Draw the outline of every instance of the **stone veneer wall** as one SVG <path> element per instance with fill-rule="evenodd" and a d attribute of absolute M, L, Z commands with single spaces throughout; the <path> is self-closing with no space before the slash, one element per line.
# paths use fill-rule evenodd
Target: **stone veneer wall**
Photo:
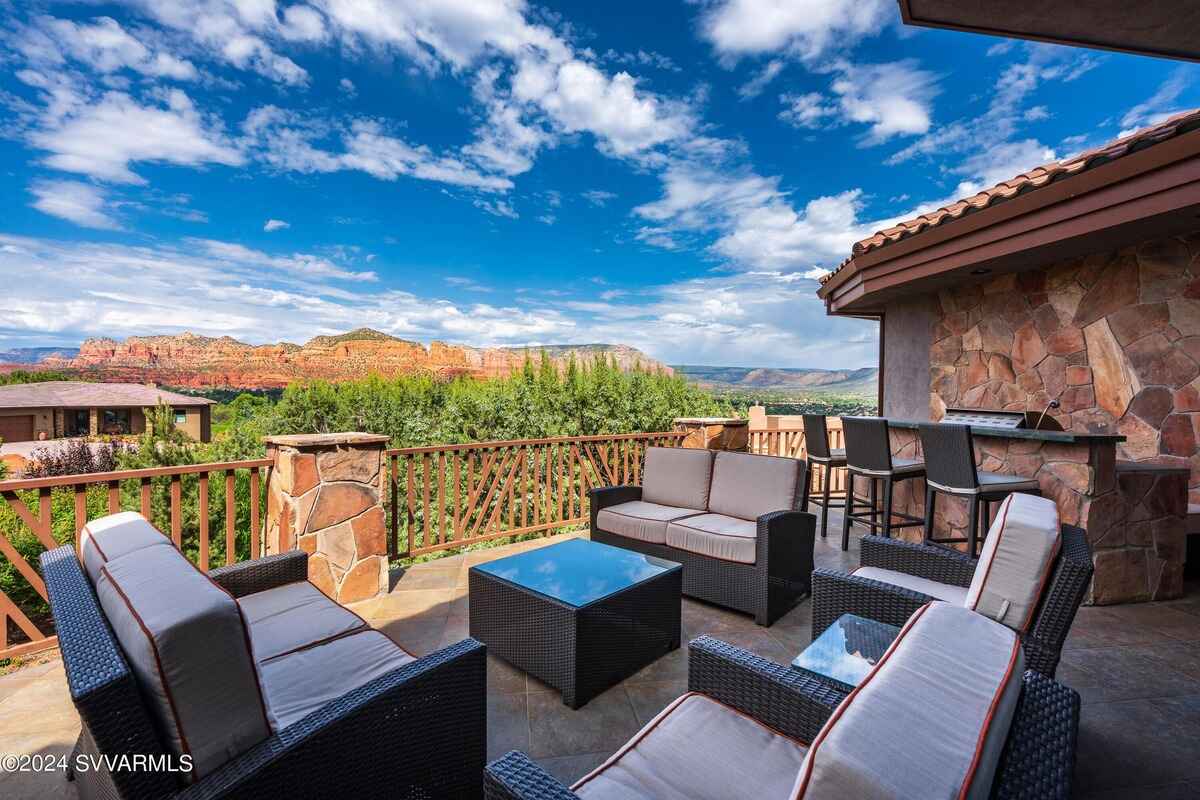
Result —
<path fill-rule="evenodd" d="M 266 440 L 275 458 L 268 485 L 266 530 L 267 554 L 300 548 L 308 553 L 309 580 L 331 598 L 346 604 L 377 596 L 388 589 L 388 568 L 386 519 L 383 504 L 387 476 L 383 464 L 387 437 L 352 433 L 270 437 Z"/>
<path fill-rule="evenodd" d="M 1051 413 L 1067 431 L 1124 434 L 1113 470 L 1080 449 L 1018 441 L 980 440 L 980 468 L 1037 476 L 1045 494 L 1058 500 L 1065 521 L 1087 528 L 1097 558 L 1096 603 L 1177 596 L 1181 591 L 1187 502 L 1200 503 L 1200 232 L 1186 236 L 1163 238 L 939 292 L 935 306 L 930 362 L 930 416 L 937 421 L 949 406 L 1039 411 L 1054 397 L 1062 406 Z M 966 523 L 956 518 L 957 503 L 938 503 L 942 525 L 954 528 Z M 901 451 L 917 449 L 910 437 L 900 436 L 895 446 Z M 1137 462 L 1142 470 L 1120 463 Z"/>
<path fill-rule="evenodd" d="M 1027 410 L 1043 408 L 1050 399 L 1058 398 L 1062 406 L 1054 415 L 1067 431 L 1119 433 L 1128 438 L 1118 449 L 1118 459 L 1191 467 L 1190 502 L 1200 501 L 1200 235 L 1153 240 L 1131 247 L 1063 262 L 1042 269 L 997 277 L 983 284 L 942 291 L 931 347 L 931 417 L 939 420 L 948 406 Z"/>

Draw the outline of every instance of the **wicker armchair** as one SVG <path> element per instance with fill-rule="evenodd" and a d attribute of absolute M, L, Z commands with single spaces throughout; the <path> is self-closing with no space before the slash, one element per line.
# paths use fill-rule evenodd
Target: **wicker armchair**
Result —
<path fill-rule="evenodd" d="M 1050 678 L 1054 677 L 1064 642 L 1093 574 L 1091 555 L 1085 532 L 1077 527 L 1062 525 L 1062 545 L 1028 630 L 1021 634 L 1027 666 Z M 900 626 L 919 608 L 935 598 L 921 592 L 880 581 L 822 568 L 813 572 L 813 637 L 818 636 L 843 614 L 848 613 Z M 861 541 L 860 566 L 888 569 L 947 585 L 966 588 L 970 586 L 977 561 L 962 553 L 934 545 L 917 544 L 875 536 L 864 536 Z"/>
<path fill-rule="evenodd" d="M 800 673 L 713 638 L 704 635 L 689 643 L 689 688 L 734 709 L 785 736 L 801 742 L 811 742 L 846 695 Z M 1030 670 L 1024 673 L 1021 694 L 994 778 L 992 798 L 1040 800 L 1065 800 L 1070 797 L 1078 729 L 1079 697 L 1075 692 Z M 486 766 L 484 788 L 486 800 L 573 800 L 579 796 L 522 753 L 513 751 Z"/>
<path fill-rule="evenodd" d="M 309 798 L 479 797 L 486 750 L 486 662 L 484 646 L 469 638 L 387 673 L 347 693 L 264 740 L 186 787 L 170 771 L 82 770 L 69 776 L 80 784 L 80 796 L 112 798 L 235 798 L 268 797 Z M 83 726 L 74 754 L 94 757 L 138 754 L 163 758 L 170 752 L 155 725 L 133 672 L 70 545 L 43 553 L 41 560 L 71 695 Z M 306 553 L 294 552 L 214 570 L 210 576 L 237 598 L 307 578 Z"/>

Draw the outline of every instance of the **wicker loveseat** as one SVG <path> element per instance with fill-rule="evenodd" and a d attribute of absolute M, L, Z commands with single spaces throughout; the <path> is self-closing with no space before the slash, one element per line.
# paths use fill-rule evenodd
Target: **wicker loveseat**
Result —
<path fill-rule="evenodd" d="M 480 795 L 486 736 L 486 648 L 471 639 L 417 659 L 307 583 L 307 555 L 299 551 L 202 573 L 140 515 L 127 512 L 90 522 L 81 535 L 81 562 L 70 545 L 43 553 L 41 560 L 70 691 L 83 726 L 71 763 L 81 798 L 190 798 L 471 797 Z M 125 758 L 143 758 L 143 768 L 121 768 Z"/>
<path fill-rule="evenodd" d="M 706 636 L 689 644 L 689 691 L 670 705 L 605 762 L 568 789 L 522 753 L 511 752 L 487 766 L 484 795 L 491 800 L 616 800 L 662 798 L 789 800 L 869 800 L 942 797 L 1065 800 L 1070 797 L 1078 727 L 1079 695 L 1034 671 L 1022 672 L 1022 651 L 1014 632 L 973 612 L 943 603 L 932 603 L 916 612 L 888 652 L 853 693 L 845 694 L 794 670 Z M 951 692 L 944 685 L 948 675 L 959 681 Z"/>
<path fill-rule="evenodd" d="M 646 452 L 641 486 L 621 486 L 593 489 L 590 494 L 592 540 L 683 563 L 683 594 L 753 614 L 758 625 L 769 626 L 808 593 L 813 565 L 815 516 L 802 510 L 805 463 L 795 459 L 696 449 L 650 447 Z"/>
<path fill-rule="evenodd" d="M 818 636 L 845 612 L 895 625 L 903 624 L 917 608 L 935 599 L 968 606 L 1015 629 L 1023 642 L 1027 667 L 1053 678 L 1055 674 L 1062 647 L 1094 571 L 1086 533 L 1077 527 L 1060 525 L 1053 501 L 1026 494 L 1012 494 L 1004 501 L 988 534 L 979 559 L 936 545 L 918 544 L 870 535 L 861 539 L 860 568 L 849 574 L 822 568 L 813 572 L 813 636 Z M 1007 585 L 988 590 L 999 575 L 1003 583 L 1007 572 Z"/>

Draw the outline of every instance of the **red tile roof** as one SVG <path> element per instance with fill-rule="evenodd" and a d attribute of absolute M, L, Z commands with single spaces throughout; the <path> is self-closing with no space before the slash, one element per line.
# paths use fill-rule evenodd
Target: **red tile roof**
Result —
<path fill-rule="evenodd" d="M 894 225 L 856 243 L 852 250 L 852 257 L 898 242 L 940 225 L 1072 176 L 1200 127 L 1200 108 L 1173 116 L 1160 124 L 1142 129 L 1102 146 L 1064 160 L 1033 168 L 1027 172 L 937 210 Z M 821 279 L 824 284 L 850 262 L 848 258 L 835 270 Z"/>

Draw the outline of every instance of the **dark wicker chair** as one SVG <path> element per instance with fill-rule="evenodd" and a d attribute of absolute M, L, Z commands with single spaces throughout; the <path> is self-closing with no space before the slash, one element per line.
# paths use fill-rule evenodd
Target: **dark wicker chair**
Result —
<path fill-rule="evenodd" d="M 756 558 L 753 564 L 739 563 L 627 537 L 603 530 L 597 524 L 597 514 L 602 508 L 641 499 L 642 491 L 640 486 L 617 486 L 593 489 L 589 492 L 592 540 L 683 564 L 683 594 L 754 615 L 757 625 L 770 626 L 810 592 L 815 534 L 815 516 L 798 510 L 781 510 L 762 515 L 757 521 Z M 807 480 L 803 465 L 800 481 Z"/>
<path fill-rule="evenodd" d="M 1066 637 L 1091 580 L 1094 569 L 1085 531 L 1063 524 L 1061 549 L 1028 631 L 1021 635 L 1027 666 L 1049 677 L 1054 677 Z M 936 598 L 900 586 L 822 568 L 813 572 L 813 637 L 818 636 L 843 614 L 848 613 L 895 625 L 902 625 L 918 608 Z M 861 541 L 860 564 L 865 567 L 879 567 L 959 587 L 969 587 L 974 573 L 976 561 L 965 554 L 934 545 L 917 544 L 875 536 L 864 536 Z"/>
<path fill-rule="evenodd" d="M 704 694 L 756 719 L 777 732 L 810 743 L 846 695 L 800 673 L 705 635 L 689 643 L 689 690 Z M 1030 670 L 1024 674 L 1022 691 L 998 767 L 992 791 L 993 799 L 1066 800 L 1070 797 L 1078 730 L 1079 694 Z M 484 787 L 487 800 L 572 800 L 578 796 L 522 753 L 513 751 L 486 766 Z"/>
<path fill-rule="evenodd" d="M 486 754 L 486 650 L 478 641 L 468 639 L 407 664 L 347 694 L 265 740 L 186 788 L 171 772 L 136 770 L 76 772 L 72 777 L 81 784 L 81 796 L 109 798 L 312 798 L 479 797 Z M 71 695 L 83 725 L 74 753 L 91 757 L 141 754 L 163 758 L 169 752 L 154 725 L 131 669 L 70 546 L 43 553 L 41 562 Z M 212 571 L 211 577 L 236 597 L 307 579 L 307 554 L 294 551 Z"/>

